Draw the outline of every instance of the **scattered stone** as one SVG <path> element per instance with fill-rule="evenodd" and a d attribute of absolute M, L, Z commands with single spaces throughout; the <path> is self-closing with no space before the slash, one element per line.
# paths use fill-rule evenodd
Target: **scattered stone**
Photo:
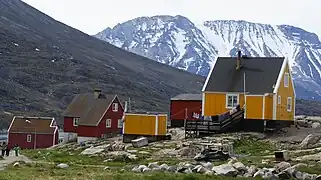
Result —
<path fill-rule="evenodd" d="M 321 135 L 319 134 L 310 134 L 301 142 L 300 147 L 303 148 L 308 148 L 310 146 L 315 144 L 320 141 Z"/>
<path fill-rule="evenodd" d="M 159 165 L 158 167 L 158 162 L 151 162 L 153 163 L 149 163 L 147 167 L 150 168 L 156 168 L 157 167 L 158 169 Z"/>
<path fill-rule="evenodd" d="M 247 169 L 247 172 L 251 177 L 255 175 L 254 174 L 258 171 L 257 170 L 256 166 L 252 165 Z"/>
<path fill-rule="evenodd" d="M 20 163 L 19 162 L 15 162 L 13 165 L 13 167 L 19 167 L 20 165 Z"/>
<path fill-rule="evenodd" d="M 64 163 L 61 163 L 56 166 L 59 168 L 64 169 L 69 167 L 70 166 Z"/>
<path fill-rule="evenodd" d="M 104 167 L 104 170 L 110 170 L 110 168 L 111 167 L 108 166 Z"/>
<path fill-rule="evenodd" d="M 311 127 L 314 128 L 319 128 L 321 125 L 319 122 L 315 122 L 311 124 Z"/>
<path fill-rule="evenodd" d="M 287 172 L 283 171 L 284 172 L 280 172 L 277 176 L 279 177 L 277 178 L 284 179 L 291 179 L 291 174 L 290 176 Z"/>
<path fill-rule="evenodd" d="M 167 164 L 163 164 L 159 166 L 162 171 L 166 171 L 169 170 L 169 166 Z"/>
<path fill-rule="evenodd" d="M 264 170 L 260 169 L 258 171 L 254 173 L 253 177 L 263 177 L 265 173 L 264 174 Z"/>
<path fill-rule="evenodd" d="M 151 169 L 147 167 L 143 169 L 142 172 L 145 173 L 151 172 Z"/>
<path fill-rule="evenodd" d="M 291 164 L 287 162 L 283 162 L 285 161 L 281 162 L 275 165 L 274 167 L 277 172 L 281 172 L 290 167 L 291 167 Z"/>
<path fill-rule="evenodd" d="M 211 169 L 215 166 L 210 162 L 208 162 L 202 165 L 207 169 Z"/>
<path fill-rule="evenodd" d="M 240 162 L 237 162 L 233 164 L 233 167 L 239 171 L 240 172 L 244 173 L 248 170 L 247 169 L 244 164 Z"/>
<path fill-rule="evenodd" d="M 139 151 L 137 150 L 127 150 L 128 153 L 137 153 Z"/>
<path fill-rule="evenodd" d="M 91 155 L 100 153 L 104 151 L 104 148 L 98 147 L 91 147 L 89 148 L 88 148 L 81 152 L 82 155 Z"/>
<path fill-rule="evenodd" d="M 140 151 L 137 153 L 142 154 L 150 154 L 150 152 L 144 151 Z"/>
<path fill-rule="evenodd" d="M 237 175 L 238 173 L 238 171 L 232 166 L 234 165 L 228 164 L 222 164 L 224 165 L 215 166 L 212 168 L 212 172 L 213 171 L 218 175 L 229 176 L 233 176 L 233 177 Z"/>
<path fill-rule="evenodd" d="M 321 180 L 321 175 L 317 175 L 319 176 L 316 176 L 315 180 Z"/>
<path fill-rule="evenodd" d="M 137 148 L 141 147 L 146 146 L 148 145 L 148 141 L 146 137 L 142 137 L 134 140 L 132 140 L 132 143 L 133 147 Z"/>

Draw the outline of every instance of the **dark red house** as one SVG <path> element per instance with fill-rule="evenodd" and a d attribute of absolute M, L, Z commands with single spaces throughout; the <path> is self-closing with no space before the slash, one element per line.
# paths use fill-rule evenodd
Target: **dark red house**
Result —
<path fill-rule="evenodd" d="M 67 137 L 65 137 L 65 142 L 73 138 L 77 137 L 77 141 L 80 142 L 88 140 L 92 140 L 103 137 L 111 136 L 114 134 L 119 134 L 122 130 L 122 118 L 124 110 L 122 105 L 117 95 L 106 95 L 102 94 L 101 90 L 94 90 L 94 93 L 88 93 L 76 95 L 75 97 L 69 105 L 64 113 L 64 131 Z"/>
<path fill-rule="evenodd" d="M 54 118 L 50 117 L 31 117 L 15 116 L 12 121 L 9 127 L 8 132 L 8 143 L 9 147 L 13 147 L 16 143 L 21 148 L 31 149 L 42 148 L 47 148 L 57 144 L 59 139 L 59 134 L 58 127 Z"/>
<path fill-rule="evenodd" d="M 171 127 L 184 127 L 184 120 L 187 119 L 191 120 L 193 119 L 197 119 L 199 118 L 201 114 L 202 104 L 202 94 L 181 94 L 171 98 L 170 107 L 170 113 Z"/>

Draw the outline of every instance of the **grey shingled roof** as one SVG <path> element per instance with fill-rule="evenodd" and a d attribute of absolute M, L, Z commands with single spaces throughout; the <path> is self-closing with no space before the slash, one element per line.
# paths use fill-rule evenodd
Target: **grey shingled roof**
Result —
<path fill-rule="evenodd" d="M 69 104 L 64 114 L 65 117 L 79 117 L 79 125 L 86 125 L 93 126 L 97 125 L 105 112 L 115 97 L 115 95 L 108 95 L 100 94 L 99 98 L 95 98 L 93 93 L 87 93 L 83 94 L 80 94 L 76 95 L 72 102 Z"/>
<path fill-rule="evenodd" d="M 241 58 L 241 64 L 242 66 L 240 70 L 236 70 L 236 57 L 219 57 L 216 63 L 208 81 L 205 91 L 221 92 L 244 92 L 244 80 L 243 80 L 245 72 L 246 76 L 246 92 L 253 94 L 257 94 L 272 93 L 278 77 L 280 70 L 281 72 L 282 65 L 285 59 L 284 57 L 251 57 Z"/>
<path fill-rule="evenodd" d="M 202 99 L 202 94 L 180 94 L 172 98 L 170 99 L 172 100 L 190 100 L 201 101 Z"/>

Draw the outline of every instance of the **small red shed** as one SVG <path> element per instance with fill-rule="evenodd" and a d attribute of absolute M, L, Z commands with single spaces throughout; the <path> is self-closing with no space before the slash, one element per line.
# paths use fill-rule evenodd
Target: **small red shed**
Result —
<path fill-rule="evenodd" d="M 170 113 L 171 127 L 184 127 L 184 120 L 187 119 L 191 120 L 200 118 L 202 107 L 202 94 L 181 94 L 171 98 L 170 107 Z"/>
<path fill-rule="evenodd" d="M 122 118 L 124 109 L 117 95 L 103 95 L 100 90 L 95 89 L 93 93 L 89 93 L 81 94 L 77 95 L 69 105 L 64 113 L 64 131 L 67 137 L 65 137 L 65 141 L 67 141 L 72 137 L 76 135 L 78 143 L 89 140 L 94 140 L 98 138 L 110 136 L 114 134 L 119 134 L 122 129 Z"/>
<path fill-rule="evenodd" d="M 59 134 L 58 127 L 54 118 L 50 117 L 31 117 L 15 116 L 12 121 L 8 129 L 8 145 L 12 148 L 16 144 L 21 148 L 28 149 L 47 148 L 57 144 L 59 139 Z"/>

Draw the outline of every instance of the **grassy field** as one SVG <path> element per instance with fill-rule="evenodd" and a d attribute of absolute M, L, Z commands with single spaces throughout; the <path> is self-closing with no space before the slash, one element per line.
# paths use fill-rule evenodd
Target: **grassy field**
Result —
<path fill-rule="evenodd" d="M 169 180 L 173 179 L 178 180 L 218 180 L 222 179 L 226 180 L 231 179 L 246 179 L 244 178 L 221 177 L 215 176 L 208 176 L 196 174 L 188 174 L 166 173 L 140 174 L 131 173 L 127 171 L 115 170 L 105 170 L 103 168 L 72 166 L 66 169 L 59 169 L 54 166 L 56 165 L 44 164 L 24 164 L 19 167 L 10 167 L 5 171 L 0 172 L 0 176 L 2 180 L 64 180 L 68 179 L 69 180 L 73 179 L 82 180 L 127 180 L 131 179 L 140 180 Z"/>
<path fill-rule="evenodd" d="M 233 178 L 231 177 L 208 176 L 199 174 L 162 173 L 136 174 L 131 172 L 130 170 L 134 165 L 141 164 L 147 165 L 148 162 L 156 162 L 150 159 L 151 155 L 139 155 L 137 161 L 128 161 L 120 159 L 110 162 L 105 162 L 106 157 L 100 156 L 91 156 L 93 157 L 78 155 L 82 150 L 70 150 L 62 149 L 60 150 L 24 150 L 21 152 L 35 162 L 31 164 L 27 164 L 21 163 L 20 167 L 12 167 L 12 164 L 4 171 L 0 171 L 0 179 L 7 180 L 25 180 L 29 179 L 34 180 L 52 179 L 54 180 L 71 179 L 88 180 L 86 179 L 98 180 L 102 179 L 107 180 L 127 180 L 131 179 L 144 180 L 168 180 L 172 179 L 179 180 L 194 180 L 203 179 L 208 180 L 223 179 L 227 180 Z M 253 139 L 241 139 L 235 143 L 235 150 L 236 154 L 246 154 L 248 155 L 237 159 L 247 165 L 254 165 L 258 167 L 273 167 L 274 165 L 273 158 L 267 158 L 264 156 L 273 155 L 274 150 L 276 149 L 275 145 L 269 142 Z M 299 167 L 300 172 L 305 172 L 313 174 L 321 174 L 321 166 L 315 162 L 306 162 L 311 166 L 307 167 Z M 176 164 L 180 162 L 177 158 L 172 158 L 168 159 L 161 159 L 158 163 Z M 56 168 L 57 163 L 65 163 L 69 165 L 69 167 L 65 169 Z M 266 160 L 269 159 L 272 161 L 267 164 L 262 164 L 262 160 Z M 227 162 L 214 162 L 216 166 Z M 234 178 L 233 179 L 246 179 L 244 178 Z"/>

